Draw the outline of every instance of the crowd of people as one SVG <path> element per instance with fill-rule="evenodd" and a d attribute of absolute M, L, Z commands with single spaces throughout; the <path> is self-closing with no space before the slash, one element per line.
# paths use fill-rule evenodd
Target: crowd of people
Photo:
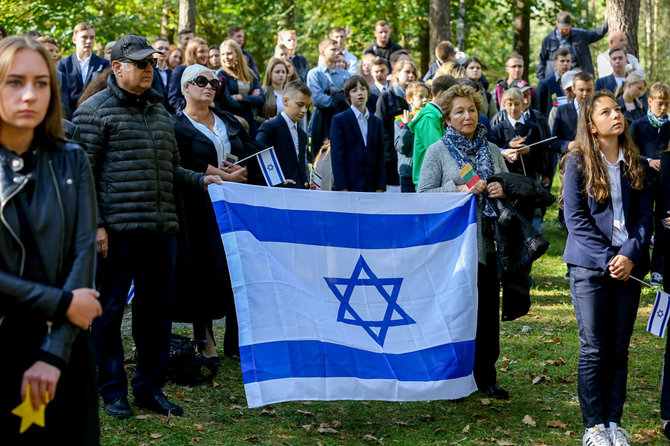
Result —
<path fill-rule="evenodd" d="M 608 24 L 591 31 L 573 27 L 570 13 L 560 12 L 555 27 L 543 40 L 534 88 L 524 76 L 524 58 L 511 53 L 505 63 L 506 77 L 490 85 L 481 58 L 467 57 L 446 40 L 435 47 L 435 61 L 422 77 L 411 53 L 392 40 L 389 23 L 377 21 L 373 41 L 358 58 L 347 47 L 347 30 L 337 27 L 319 45 L 319 62 L 311 69 L 294 30 L 279 30 L 275 50 L 264 71 L 244 48 L 245 32 L 239 25 L 229 28 L 226 41 L 213 44 L 183 28 L 176 46 L 161 36 L 150 42 L 132 33 L 106 44 L 102 55 L 95 55 L 95 26 L 81 22 L 73 29 L 74 54 L 60 58 L 58 41 L 35 32 L 0 40 L 0 233 L 0 337 L 17 359 L 0 371 L 11 396 L 1 401 L 0 430 L 18 433 L 18 419 L 9 412 L 27 396 L 34 407 L 47 403 L 48 428 L 30 430 L 15 441 L 35 442 L 62 435 L 75 444 L 98 444 L 97 395 L 102 396 L 105 413 L 117 418 L 131 417 L 120 324 L 133 282 L 132 334 L 136 348 L 136 369 L 131 384 L 135 405 L 162 414 L 181 415 L 184 410 L 163 395 L 172 321 L 190 322 L 200 347 L 197 360 L 215 369 L 220 363 L 211 321 L 227 317 L 223 354 L 236 359 L 239 354 L 234 301 L 222 243 L 206 187 L 226 181 L 266 185 L 253 155 L 272 145 L 286 180 L 280 187 L 338 191 L 415 193 L 468 192 L 476 196 L 478 245 L 478 310 L 474 374 L 478 389 L 494 398 L 508 398 L 510 394 L 497 383 L 495 364 L 499 355 L 500 290 L 504 266 L 499 262 L 501 215 L 513 212 L 525 234 L 541 232 L 544 209 L 534 199 L 550 190 L 557 168 L 561 170 L 560 223 L 568 231 L 564 258 L 581 341 L 578 390 L 585 428 L 583 445 L 627 445 L 628 434 L 620 425 L 626 390 L 628 348 L 640 296 L 640 282 L 650 268 L 652 285 L 661 286 L 670 280 L 670 261 L 664 262 L 670 206 L 665 184 L 670 171 L 670 86 L 656 82 L 648 90 L 645 73 L 620 31 L 609 32 L 609 50 L 597 56 L 598 79 L 588 45 L 608 35 Z M 529 247 L 512 246 L 521 262 L 513 279 L 527 290 L 533 283 Z M 670 378 L 665 373 L 660 402 L 665 434 L 670 438 Z M 461 174 L 469 165 L 479 177 L 473 183 Z M 524 196 L 509 184 L 530 184 Z"/>

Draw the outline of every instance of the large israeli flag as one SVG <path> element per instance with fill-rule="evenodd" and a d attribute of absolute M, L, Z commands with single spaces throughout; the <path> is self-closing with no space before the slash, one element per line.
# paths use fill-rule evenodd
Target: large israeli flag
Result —
<path fill-rule="evenodd" d="M 370 194 L 281 189 L 226 183 L 209 188 L 226 252 L 239 324 L 241 367 L 249 408 L 289 400 L 383 400 L 406 401 L 462 398 L 476 390 L 472 372 L 474 357 L 477 305 L 476 290 L 477 260 L 475 202 L 469 194 Z"/>

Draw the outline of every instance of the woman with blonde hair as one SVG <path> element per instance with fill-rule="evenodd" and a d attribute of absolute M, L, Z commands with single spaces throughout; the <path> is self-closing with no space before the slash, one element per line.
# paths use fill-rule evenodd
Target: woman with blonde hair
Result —
<path fill-rule="evenodd" d="M 181 88 L 181 78 L 184 71 L 188 66 L 196 64 L 207 65 L 209 58 L 209 48 L 206 41 L 197 37 L 190 40 L 184 51 L 183 58 L 183 64 L 178 66 L 173 70 L 168 89 L 168 102 L 174 108 L 175 112 L 181 111 L 184 107 L 186 103 Z"/>
<path fill-rule="evenodd" d="M 0 338 L 6 360 L 0 368 L 0 380 L 4 389 L 0 404 L 0 428 L 3 444 L 46 444 L 99 445 L 98 400 L 95 365 L 89 330 L 90 324 L 102 311 L 98 301 L 99 293 L 93 289 L 96 251 L 96 203 L 93 179 L 86 152 L 79 145 L 63 139 L 62 115 L 57 74 L 50 55 L 42 45 L 25 36 L 11 36 L 0 41 L 0 197 L 0 214 L 3 218 L 0 224 Z M 44 425 L 30 425 L 24 433 L 18 433 L 24 422 L 11 411 L 21 403 L 25 410 L 34 411 L 46 404 Z"/>
<path fill-rule="evenodd" d="M 249 69 L 248 64 L 237 41 L 229 39 L 220 44 L 221 68 L 216 74 L 222 86 L 215 100 L 220 108 L 242 117 L 250 124 L 250 137 L 255 138 L 258 128 L 255 117 L 259 108 L 263 106 L 265 98 L 258 79 L 253 71 Z"/>
<path fill-rule="evenodd" d="M 459 63 L 452 61 L 444 62 L 436 72 L 434 78 L 443 75 L 448 75 L 453 77 L 456 79 L 466 78 L 466 74 L 465 69 Z"/>
<path fill-rule="evenodd" d="M 641 289 L 640 282 L 634 279 L 644 277 L 649 265 L 648 250 L 653 218 L 651 191 L 645 180 L 645 172 L 638 150 L 631 137 L 622 112 L 613 94 L 607 90 L 599 90 L 585 101 L 580 108 L 575 142 L 564 159 L 561 196 L 568 233 L 563 259 L 570 267 L 570 290 L 578 325 L 581 348 L 578 366 L 578 393 L 585 430 L 582 444 L 626 446 L 628 433 L 620 426 L 626 394 L 628 359 L 628 348 L 638 308 Z"/>
<path fill-rule="evenodd" d="M 630 125 L 634 121 L 646 116 L 648 107 L 647 101 L 641 101 L 640 99 L 645 93 L 647 86 L 644 73 L 634 71 L 629 74 L 621 85 L 618 86 L 616 91 L 615 96 L 624 116 Z"/>
<path fill-rule="evenodd" d="M 259 125 L 266 121 L 275 117 L 285 108 L 282 101 L 283 97 L 283 90 L 287 83 L 288 67 L 285 61 L 279 58 L 272 58 L 269 62 L 266 70 L 263 82 L 263 90 L 265 97 L 265 101 L 256 119 Z"/>

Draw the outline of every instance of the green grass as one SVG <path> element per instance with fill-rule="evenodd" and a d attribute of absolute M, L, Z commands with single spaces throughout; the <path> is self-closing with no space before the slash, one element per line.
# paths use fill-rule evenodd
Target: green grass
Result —
<path fill-rule="evenodd" d="M 285 445 L 378 444 L 448 444 L 547 445 L 580 444 L 583 431 L 576 384 L 578 350 L 577 327 L 569 294 L 568 282 L 564 280 L 565 266 L 561 260 L 565 235 L 556 222 L 556 206 L 549 210 L 545 222 L 545 234 L 552 244 L 547 254 L 535 263 L 532 274 L 538 285 L 532 291 L 532 308 L 527 316 L 501 325 L 501 354 L 499 362 L 499 384 L 511 393 L 508 401 L 487 400 L 483 394 L 475 393 L 459 402 L 441 401 L 400 403 L 339 401 L 331 402 L 297 402 L 277 404 L 263 408 L 247 409 L 239 363 L 225 359 L 213 383 L 191 389 L 168 384 L 165 390 L 171 399 L 184 407 L 186 415 L 169 419 L 136 409 L 136 417 L 121 421 L 110 418 L 101 411 L 101 442 L 106 445 L 186 445 L 281 444 Z M 645 332 L 646 324 L 654 297 L 653 290 L 644 289 L 630 348 L 628 394 L 622 425 L 633 435 L 633 444 L 667 444 L 661 432 L 659 408 L 659 386 L 665 341 Z M 126 351 L 129 356 L 133 344 L 126 338 Z M 222 330 L 216 326 L 216 339 L 222 340 Z"/>

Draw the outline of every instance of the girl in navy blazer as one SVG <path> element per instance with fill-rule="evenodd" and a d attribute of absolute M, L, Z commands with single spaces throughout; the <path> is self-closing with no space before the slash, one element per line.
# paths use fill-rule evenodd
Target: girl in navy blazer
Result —
<path fill-rule="evenodd" d="M 366 192 L 382 192 L 386 190 L 382 126 L 382 121 L 367 110 L 366 105 L 370 90 L 369 83 L 361 76 L 355 75 L 347 79 L 344 85 L 344 93 L 351 107 L 333 117 L 330 134 L 331 152 L 331 159 L 335 190 Z"/>
<path fill-rule="evenodd" d="M 604 90 L 597 92 L 585 102 L 580 112 L 575 144 L 566 157 L 562 193 L 568 236 L 563 258 L 571 267 L 570 288 L 579 330 L 581 349 L 578 368 L 578 393 L 586 431 L 583 438 L 583 445 L 628 445 L 626 431 L 619 426 L 626 394 L 628 347 L 639 303 L 640 283 L 629 277 L 644 277 L 648 263 L 648 244 L 652 221 L 652 204 L 650 191 L 645 184 L 645 173 L 638 151 L 629 134 L 623 114 L 612 93 Z"/>

